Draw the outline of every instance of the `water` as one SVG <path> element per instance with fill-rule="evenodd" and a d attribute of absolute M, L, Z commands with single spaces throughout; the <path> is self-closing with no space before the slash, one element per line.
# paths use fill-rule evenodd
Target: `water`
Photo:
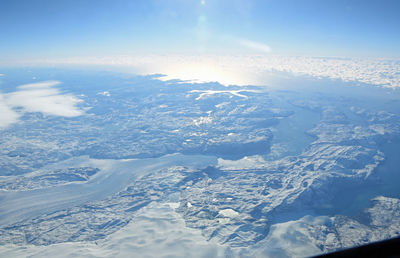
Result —
<path fill-rule="evenodd" d="M 321 116 L 319 112 L 293 105 L 282 99 L 277 96 L 274 96 L 276 103 L 273 104 L 283 109 L 289 110 L 295 113 L 281 120 L 277 126 L 273 130 L 273 137 L 271 151 L 265 158 L 267 160 L 273 160 L 282 158 L 286 156 L 295 156 L 301 154 L 305 148 L 311 144 L 316 138 L 306 133 L 311 129 L 319 122 Z"/>
<path fill-rule="evenodd" d="M 371 206 L 371 199 L 380 196 L 398 198 L 400 198 L 400 160 L 398 157 L 398 150 L 400 150 L 400 139 L 393 141 L 384 143 L 379 149 L 385 154 L 385 159 L 374 171 L 370 178 L 362 180 L 357 183 L 350 183 L 344 180 L 339 180 L 334 183 L 335 191 L 335 196 L 329 206 L 330 207 L 318 209 L 318 213 L 322 215 L 334 215 L 339 214 L 351 217 L 357 219 L 363 219 L 363 211 Z"/>

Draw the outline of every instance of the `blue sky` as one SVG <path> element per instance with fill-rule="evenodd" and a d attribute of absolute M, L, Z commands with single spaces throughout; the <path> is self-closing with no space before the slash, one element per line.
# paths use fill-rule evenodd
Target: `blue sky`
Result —
<path fill-rule="evenodd" d="M 269 54 L 286 55 L 400 57 L 400 1 L 378 0 L 374 1 L 362 0 L 273 0 L 138 0 L 2 0 L 0 4 L 0 30 L 2 34 L 0 42 L 0 58 L 11 59 L 109 55 L 154 53 L 161 54 L 177 53 L 182 54 Z"/>

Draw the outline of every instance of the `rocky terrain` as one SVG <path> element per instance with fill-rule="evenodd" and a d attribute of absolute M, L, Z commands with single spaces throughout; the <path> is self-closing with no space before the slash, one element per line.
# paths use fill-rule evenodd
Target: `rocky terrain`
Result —
<path fill-rule="evenodd" d="M 352 96 L 319 92 L 299 92 L 266 88 L 226 86 L 215 83 L 193 83 L 178 81 L 160 81 L 157 76 L 143 77 L 108 75 L 107 80 L 101 80 L 92 75 L 72 77 L 63 88 L 83 100 L 77 104 L 82 112 L 79 116 L 67 117 L 50 115 L 42 112 L 23 112 L 19 121 L 0 130 L 0 203 L 4 204 L 0 211 L 0 244 L 48 246 L 72 242 L 104 241 L 129 225 L 141 222 L 139 214 L 148 207 L 171 205 L 170 212 L 183 219 L 185 227 L 200 233 L 205 240 L 240 256 L 265 255 L 311 255 L 384 239 L 400 235 L 398 192 L 383 191 L 389 177 L 397 178 L 394 170 L 384 175 L 378 172 L 381 167 L 393 163 L 393 154 L 386 145 L 397 146 L 400 134 L 400 121 L 395 102 L 384 94 L 371 102 Z M 347 201 L 356 203 L 359 197 L 364 201 L 372 199 L 372 204 L 350 209 L 341 197 L 353 189 L 356 193 Z M 84 90 L 78 86 L 80 78 L 83 84 L 93 80 Z M 300 246 L 309 246 L 307 251 Z M 39 205 L 46 207 L 41 211 Z"/>

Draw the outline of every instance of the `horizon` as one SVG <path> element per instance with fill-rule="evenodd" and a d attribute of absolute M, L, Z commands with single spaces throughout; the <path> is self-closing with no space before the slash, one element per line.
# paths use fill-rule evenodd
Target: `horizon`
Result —
<path fill-rule="evenodd" d="M 51 59 L 88 56 L 97 57 L 126 55 L 130 56 L 147 55 L 214 55 L 317 56 L 400 59 L 400 20 L 397 16 L 400 5 L 399 1 L 319 1 L 315 0 L 303 1 L 239 1 L 176 0 L 166 1 L 155 0 L 147 1 L 59 1 L 37 0 L 23 1 L 2 1 L 0 11 L 0 27 L 5 38 L 0 44 L 0 59 L 17 62 L 35 59 Z"/>

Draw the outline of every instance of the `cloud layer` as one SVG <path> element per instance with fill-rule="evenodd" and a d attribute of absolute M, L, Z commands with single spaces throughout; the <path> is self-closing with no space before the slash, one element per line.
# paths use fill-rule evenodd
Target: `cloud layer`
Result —
<path fill-rule="evenodd" d="M 67 117 L 73 117 L 81 115 L 82 111 L 75 105 L 82 101 L 71 94 L 64 94 L 58 89 L 53 87 L 61 83 L 58 81 L 45 81 L 36 83 L 22 85 L 17 88 L 17 91 L 5 94 L 0 94 L 0 108 L 1 112 L 0 121 L 0 128 L 4 128 L 13 123 L 17 122 L 19 117 L 26 112 L 39 112 L 44 114 Z"/>
<path fill-rule="evenodd" d="M 85 57 L 32 61 L 32 63 L 49 64 L 94 65 L 106 65 L 130 67 L 134 73 L 149 74 L 159 73 L 166 74 L 168 79 L 194 80 L 205 81 L 217 81 L 226 85 L 232 84 L 241 85 L 268 85 L 268 73 L 276 71 L 322 78 L 339 79 L 345 81 L 352 81 L 394 88 L 400 87 L 400 60 L 386 59 L 356 58 L 300 57 L 296 56 L 292 57 L 265 55 L 239 55 L 235 56 L 209 55 L 148 55 L 144 56 L 121 56 L 99 57 Z M 260 43 L 244 40 L 242 44 L 267 51 L 269 47 Z"/>

